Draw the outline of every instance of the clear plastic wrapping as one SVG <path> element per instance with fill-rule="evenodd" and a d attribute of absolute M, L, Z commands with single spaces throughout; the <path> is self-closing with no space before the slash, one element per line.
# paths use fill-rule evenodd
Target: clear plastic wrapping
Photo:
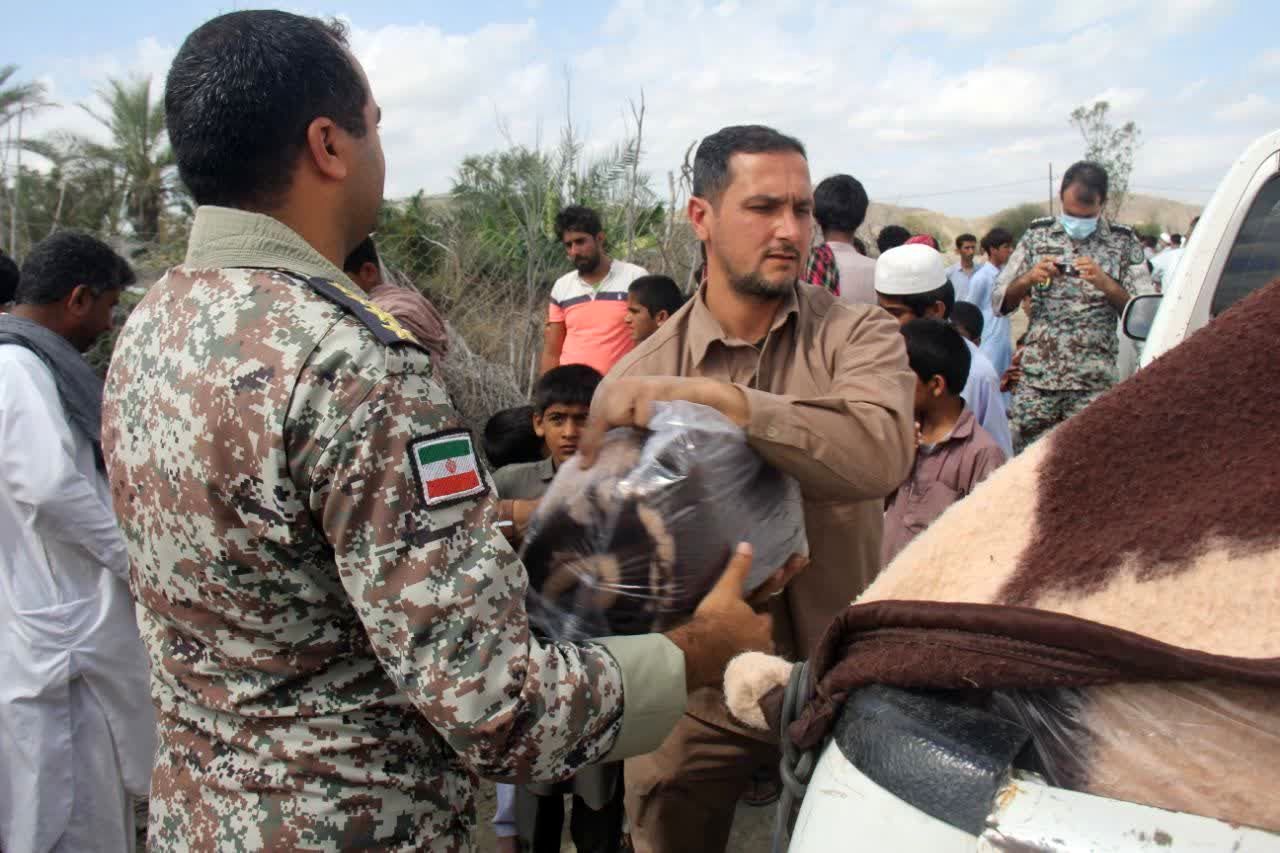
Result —
<path fill-rule="evenodd" d="M 686 618 L 720 575 L 736 543 L 750 541 L 755 555 L 747 587 L 753 590 L 793 554 L 807 554 L 801 495 L 797 482 L 768 465 L 749 447 L 744 432 L 714 409 L 685 402 L 658 403 L 648 430 L 614 429 L 607 434 L 596 464 L 584 472 L 576 457 L 562 465 L 530 522 L 521 553 L 530 581 L 530 612 L 536 629 L 554 640 L 578 640 L 599 636 L 636 634 L 665 630 Z"/>
<path fill-rule="evenodd" d="M 1280 832 L 1280 694 L 1269 688 L 1211 682 L 1128 683 L 1075 689 L 994 691 L 993 711 L 1024 725 L 1031 734 L 1034 768 L 1055 786 Z"/>

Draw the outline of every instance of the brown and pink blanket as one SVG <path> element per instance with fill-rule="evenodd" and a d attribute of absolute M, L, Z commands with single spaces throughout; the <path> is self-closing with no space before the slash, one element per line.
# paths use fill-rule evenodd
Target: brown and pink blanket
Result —
<path fill-rule="evenodd" d="M 786 735 L 804 749 L 820 744 L 850 690 L 869 684 L 976 691 L 1009 715 L 1030 723 L 1038 758 L 1056 784 L 1122 799 L 1280 830 L 1280 571 L 1280 396 L 1272 387 L 1280 325 L 1279 280 L 1247 299 L 1005 466 L 912 543 L 831 627 L 811 661 L 814 698 Z M 779 661 L 736 661 L 725 681 L 731 707 L 744 720 L 756 719 L 778 699 Z"/>

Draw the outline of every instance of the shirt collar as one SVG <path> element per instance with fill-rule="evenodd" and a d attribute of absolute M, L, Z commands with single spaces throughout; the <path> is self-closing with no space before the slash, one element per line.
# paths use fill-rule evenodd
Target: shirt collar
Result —
<path fill-rule="evenodd" d="M 928 447 L 928 453 L 936 452 L 944 446 L 954 441 L 962 441 L 972 436 L 976 422 L 976 418 L 971 410 L 967 406 L 962 412 L 952 430 L 944 438 Z"/>
<path fill-rule="evenodd" d="M 350 285 L 346 275 L 294 231 L 273 217 L 231 208 L 206 205 L 198 207 L 192 226 L 184 266 L 195 269 L 242 267 L 287 270 L 309 278 L 315 277 Z"/>
<path fill-rule="evenodd" d="M 746 342 L 730 337 L 706 305 L 705 298 L 707 285 L 703 283 L 695 294 L 693 307 L 690 313 L 688 339 L 695 366 L 702 363 L 711 344 L 717 341 L 727 345 L 753 345 L 757 342 Z M 770 329 L 770 334 L 778 330 L 794 315 L 798 314 L 799 305 L 796 290 L 797 284 L 793 284 L 787 291 Z"/>
<path fill-rule="evenodd" d="M 554 478 L 555 472 L 555 467 L 551 456 L 548 456 L 537 463 L 537 472 L 543 482 L 549 482 Z"/>

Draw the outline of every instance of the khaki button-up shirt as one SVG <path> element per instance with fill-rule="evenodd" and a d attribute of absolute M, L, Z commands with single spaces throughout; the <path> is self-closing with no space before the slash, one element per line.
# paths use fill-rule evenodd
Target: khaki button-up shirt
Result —
<path fill-rule="evenodd" d="M 745 393 L 751 411 L 747 432 L 751 445 L 765 460 L 795 477 L 801 485 L 812 566 L 790 584 L 774 608 L 776 640 L 782 653 L 807 657 L 829 622 L 870 583 L 879 569 L 884 499 L 905 479 L 913 458 L 914 438 L 912 403 L 915 382 L 897 323 L 879 307 L 846 303 L 819 288 L 796 285 L 788 293 L 766 338 L 758 344 L 731 338 L 705 305 L 705 287 L 647 340 L 619 362 L 607 377 L 670 376 L 705 377 L 733 383 Z M 728 721 L 720 692 L 703 690 L 690 697 L 689 712 L 723 726 Z"/>

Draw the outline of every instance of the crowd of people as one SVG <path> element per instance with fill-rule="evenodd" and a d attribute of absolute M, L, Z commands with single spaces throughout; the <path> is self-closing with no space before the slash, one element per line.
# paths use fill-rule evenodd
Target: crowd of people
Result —
<path fill-rule="evenodd" d="M 374 93 L 337 25 L 278 11 L 223 14 L 192 32 L 174 58 L 165 93 L 168 132 L 182 178 L 198 205 L 185 260 L 150 288 L 120 336 L 105 387 L 80 355 L 110 328 L 113 305 L 135 276 L 126 260 L 92 236 L 59 232 L 33 248 L 20 267 L 0 255 L 0 709 L 0 849 L 130 850 L 134 798 L 149 796 L 151 849 L 471 849 L 476 776 L 500 781 L 495 827 L 502 850 L 559 850 L 569 795 L 571 836 L 580 851 L 725 850 L 738 801 L 768 788 L 779 761 L 779 744 L 729 718 L 719 682 L 730 657 L 752 649 L 805 658 L 831 619 L 924 529 L 1013 455 L 1101 395 L 1116 379 L 1118 315 L 1128 301 L 1171 276 L 1179 248 L 1154 255 L 1129 228 L 1102 217 L 1108 174 L 1089 161 L 1072 165 L 1061 182 L 1062 216 L 1036 220 L 1019 240 L 1002 228 L 957 237 L 950 266 L 933 238 L 890 224 L 875 234 L 876 257 L 859 237 L 870 200 L 858 179 L 838 173 L 812 186 L 803 142 L 763 125 L 722 127 L 697 147 L 687 219 L 704 251 L 694 290 L 610 255 L 599 212 L 577 205 L 560 210 L 554 225 L 572 268 L 551 287 L 540 376 L 528 405 L 495 413 L 477 440 L 463 425 L 431 363 L 448 356 L 447 324 L 421 292 L 388 275 L 372 238 L 385 174 Z M 685 624 L 661 634 L 564 644 L 541 637 L 526 612 L 526 578 L 515 549 L 558 468 L 575 455 L 590 467 L 606 428 L 646 425 L 654 402 L 676 400 L 711 406 L 743 430 L 756 453 L 800 484 L 809 546 L 748 597 L 742 589 L 751 549 L 738 548 L 717 585 Z M 1010 317 L 1021 310 L 1028 330 L 1015 342 Z"/>

